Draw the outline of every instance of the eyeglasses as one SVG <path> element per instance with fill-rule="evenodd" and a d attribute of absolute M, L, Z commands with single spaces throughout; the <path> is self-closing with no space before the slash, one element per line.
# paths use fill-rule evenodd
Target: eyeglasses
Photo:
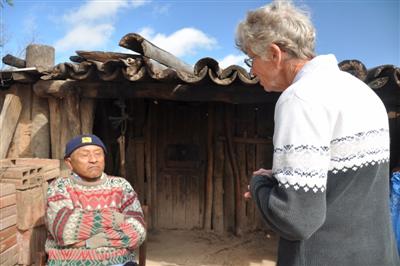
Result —
<path fill-rule="evenodd" d="M 245 60 L 244 58 L 244 63 L 250 68 L 252 68 L 253 62 L 253 58 L 246 58 Z"/>

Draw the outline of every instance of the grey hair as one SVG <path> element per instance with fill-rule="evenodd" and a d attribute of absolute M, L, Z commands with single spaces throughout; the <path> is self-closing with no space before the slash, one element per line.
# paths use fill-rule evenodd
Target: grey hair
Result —
<path fill-rule="evenodd" d="M 235 41 L 238 48 L 247 54 L 250 50 L 258 56 L 263 57 L 267 57 L 267 47 L 273 43 L 277 45 L 293 57 L 301 59 L 312 59 L 315 55 L 315 29 L 312 23 L 309 15 L 306 11 L 296 7 L 289 1 L 273 1 L 272 3 L 247 13 L 247 18 L 238 24 L 237 28 Z"/>

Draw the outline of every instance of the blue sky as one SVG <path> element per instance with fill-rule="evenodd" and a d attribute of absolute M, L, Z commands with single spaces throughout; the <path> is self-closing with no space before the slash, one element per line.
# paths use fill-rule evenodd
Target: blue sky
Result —
<path fill-rule="evenodd" d="M 1 35 L 5 43 L 1 52 L 3 56 L 8 53 L 19 56 L 23 56 L 23 47 L 32 42 L 50 45 L 56 47 L 56 63 L 67 62 L 76 50 L 128 52 L 117 45 L 119 41 L 126 33 L 137 32 L 162 48 L 171 52 L 189 64 L 193 64 L 203 57 L 213 57 L 224 67 L 234 64 L 243 65 L 244 55 L 234 46 L 234 37 L 236 26 L 245 16 L 247 11 L 271 2 L 267 1 L 178 0 L 174 1 L 168 0 L 91 0 L 82 1 L 72 0 L 68 1 L 60 0 L 14 0 L 14 7 L 4 6 L 1 10 Z M 316 49 L 318 54 L 334 53 L 340 61 L 347 59 L 358 59 L 369 68 L 385 64 L 400 66 L 400 0 L 335 0 L 303 0 L 294 2 L 299 5 L 308 7 L 317 30 L 317 41 Z"/>

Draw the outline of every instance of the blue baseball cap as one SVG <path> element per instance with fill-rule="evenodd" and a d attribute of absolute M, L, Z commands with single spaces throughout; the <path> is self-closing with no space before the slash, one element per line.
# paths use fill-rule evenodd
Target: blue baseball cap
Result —
<path fill-rule="evenodd" d="M 64 158 L 65 158 L 69 157 L 72 153 L 74 151 L 79 148 L 83 146 L 90 145 L 95 145 L 101 147 L 104 151 L 104 153 L 108 153 L 104 144 L 96 135 L 90 134 L 86 134 L 84 135 L 80 135 L 70 140 L 66 145 Z"/>

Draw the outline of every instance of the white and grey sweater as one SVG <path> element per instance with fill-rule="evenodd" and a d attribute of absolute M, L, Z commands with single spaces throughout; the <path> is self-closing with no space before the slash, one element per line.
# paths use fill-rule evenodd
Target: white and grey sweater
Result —
<path fill-rule="evenodd" d="M 393 232 L 389 212 L 389 135 L 387 114 L 384 105 L 376 94 L 363 82 L 338 68 L 336 58 L 332 55 L 323 55 L 315 58 L 307 63 L 297 75 L 292 85 L 281 94 L 275 109 L 275 130 L 274 134 L 273 179 L 268 179 L 262 176 L 253 177 L 251 183 L 252 196 L 269 226 L 280 235 L 278 258 L 278 265 L 327 266 L 383 266 L 400 265 L 396 251 Z"/>

